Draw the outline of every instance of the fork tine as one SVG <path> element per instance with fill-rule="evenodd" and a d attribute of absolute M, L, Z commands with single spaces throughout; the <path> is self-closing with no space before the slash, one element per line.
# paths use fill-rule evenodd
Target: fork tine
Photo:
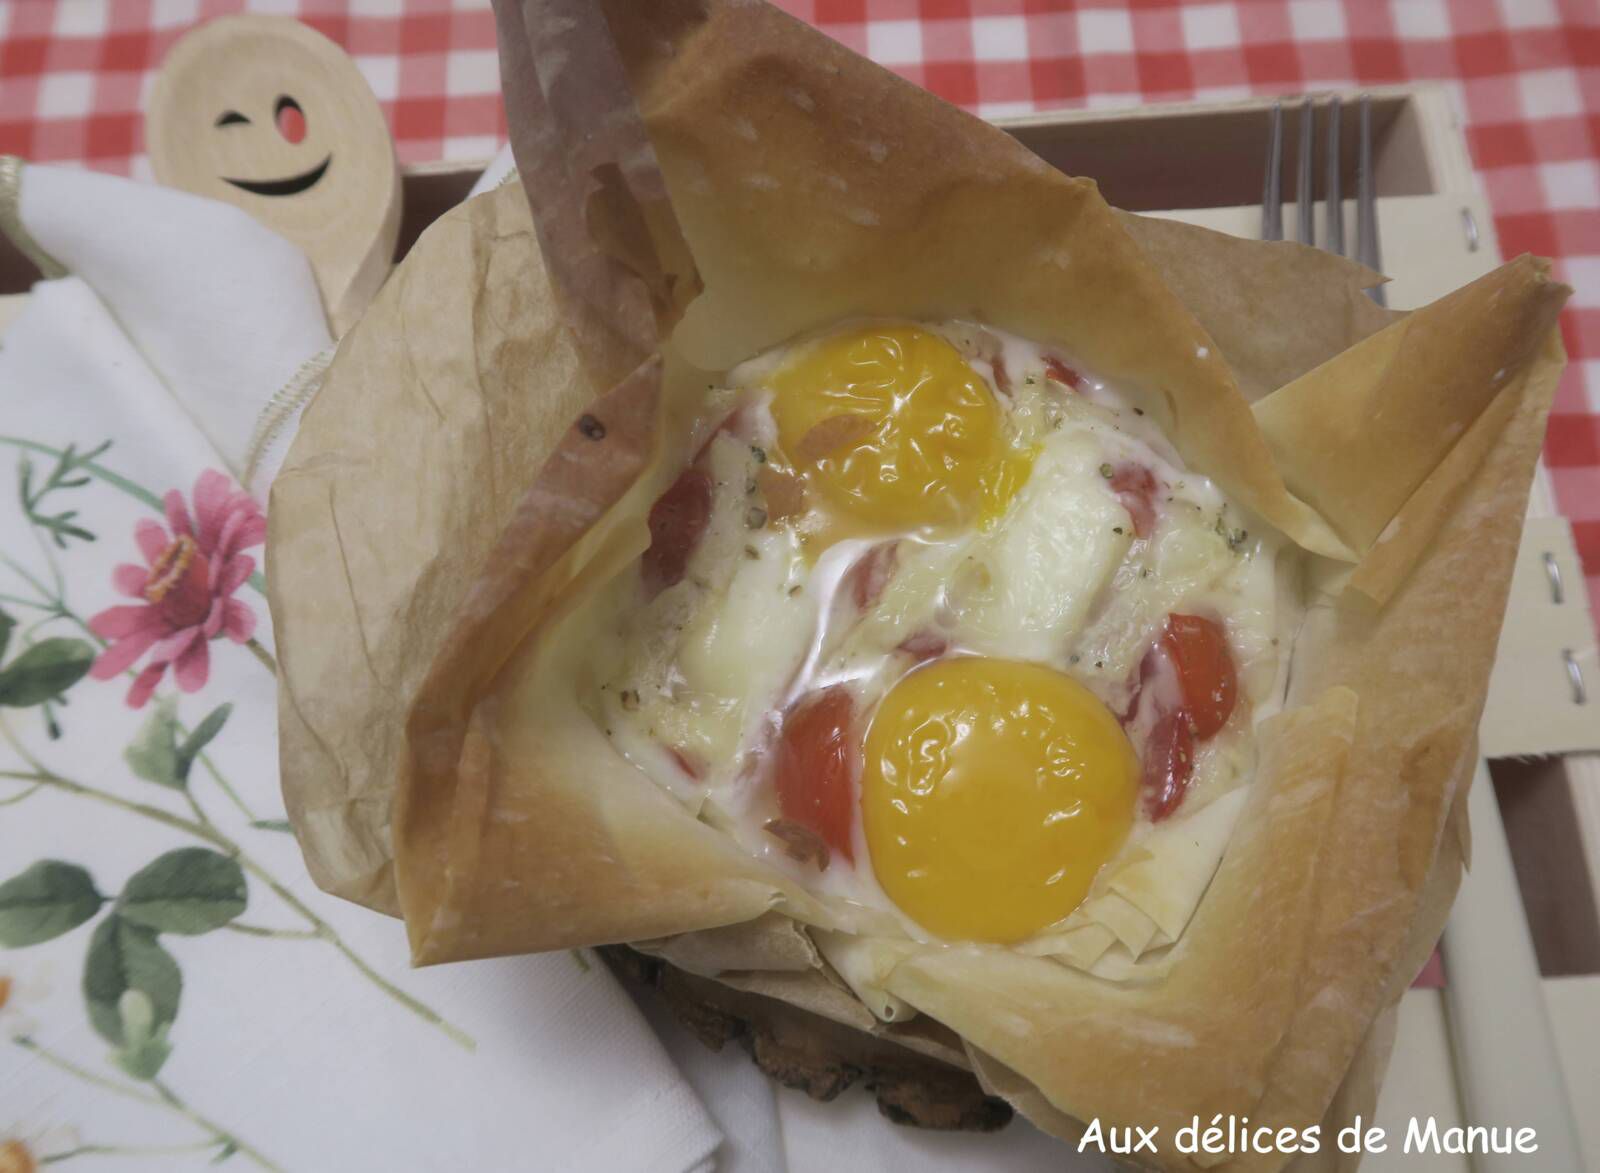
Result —
<path fill-rule="evenodd" d="M 1326 207 L 1325 248 L 1336 255 L 1344 255 L 1344 239 L 1342 213 L 1341 167 L 1341 99 L 1336 95 L 1331 97 L 1327 113 L 1327 145 L 1324 199 Z"/>
<path fill-rule="evenodd" d="M 1300 113 L 1298 166 L 1296 195 L 1298 226 L 1297 240 L 1309 245 L 1315 245 L 1315 208 L 1313 178 L 1313 145 L 1315 134 L 1314 99 L 1308 95 L 1303 100 Z"/>
<path fill-rule="evenodd" d="M 1381 273 L 1381 253 L 1378 236 L 1372 145 L 1370 96 L 1363 93 L 1359 100 L 1359 157 L 1357 178 L 1358 190 L 1357 257 L 1361 263 Z M 1386 306 L 1386 296 L 1382 285 L 1367 290 L 1369 295 L 1379 306 Z"/>
<path fill-rule="evenodd" d="M 1262 220 L 1262 239 L 1270 241 L 1282 240 L 1282 224 L 1281 181 L 1280 177 L 1282 150 L 1282 102 L 1275 102 L 1270 114 L 1269 137 L 1263 195 Z"/>

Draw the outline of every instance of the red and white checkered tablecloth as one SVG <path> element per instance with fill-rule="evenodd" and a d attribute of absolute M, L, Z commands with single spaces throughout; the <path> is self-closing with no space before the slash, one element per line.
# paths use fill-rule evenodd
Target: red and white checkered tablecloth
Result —
<path fill-rule="evenodd" d="M 1212 99 L 1425 80 L 1452 82 L 1506 255 L 1528 251 L 1556 258 L 1557 273 L 1578 291 L 1562 323 L 1572 364 L 1557 399 L 1545 452 L 1558 503 L 1573 523 L 1596 615 L 1600 615 L 1600 0 L 1151 0 L 1066 2 L 1062 0 L 779 0 L 791 12 L 945 98 L 988 116 L 1070 105 L 1132 104 L 1144 100 Z M 246 8 L 295 14 L 347 48 L 382 102 L 405 162 L 489 156 L 505 135 L 497 82 L 494 22 L 484 0 L 0 0 L 0 150 L 43 162 L 79 162 L 117 172 L 145 174 L 140 109 L 155 69 L 173 41 L 198 20 Z"/>

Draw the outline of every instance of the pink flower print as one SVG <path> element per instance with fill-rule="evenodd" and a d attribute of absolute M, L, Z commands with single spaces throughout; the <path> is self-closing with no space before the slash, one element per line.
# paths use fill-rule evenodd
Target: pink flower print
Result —
<path fill-rule="evenodd" d="M 136 709 L 146 704 L 170 665 L 179 689 L 192 693 L 205 685 L 209 675 L 209 641 L 225 635 L 239 644 L 251 639 L 257 618 L 249 605 L 231 596 L 254 572 L 256 561 L 241 551 L 261 544 L 265 540 L 266 521 L 255 501 L 221 472 L 206 469 L 198 478 L 193 489 L 193 515 L 179 490 L 168 491 L 164 499 L 166 526 L 148 518 L 137 522 L 134 535 L 146 565 L 118 565 L 112 578 L 118 591 L 141 602 L 108 608 L 89 619 L 90 630 L 110 643 L 91 666 L 90 675 L 103 680 L 115 677 L 149 654 L 127 694 L 127 704 Z"/>

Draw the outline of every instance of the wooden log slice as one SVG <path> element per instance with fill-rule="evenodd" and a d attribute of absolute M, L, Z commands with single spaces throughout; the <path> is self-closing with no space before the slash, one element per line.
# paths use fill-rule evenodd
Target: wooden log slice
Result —
<path fill-rule="evenodd" d="M 771 998 L 739 991 L 618 944 L 595 950 L 626 985 L 649 988 L 704 1045 L 717 1052 L 734 1039 L 744 1047 L 760 1070 L 785 1085 L 826 1103 L 857 1082 L 875 1094 L 880 1112 L 893 1122 L 929 1129 L 989 1132 L 1005 1127 L 1014 1114 L 1008 1103 L 985 1093 L 972 1073 Z"/>

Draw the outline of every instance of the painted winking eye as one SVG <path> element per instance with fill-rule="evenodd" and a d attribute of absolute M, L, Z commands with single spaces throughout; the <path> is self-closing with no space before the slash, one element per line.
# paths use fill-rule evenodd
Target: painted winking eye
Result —
<path fill-rule="evenodd" d="M 926 929 L 950 939 L 1006 943 L 1022 939 L 1070 914 L 1083 899 L 1100 867 L 1121 847 L 1133 822 L 1140 767 L 1129 741 L 1108 709 L 1078 681 L 1043 665 L 981 657 L 943 659 L 909 674 L 885 696 L 866 735 L 861 788 L 863 827 L 876 878 L 894 903 Z"/>
<path fill-rule="evenodd" d="M 784 454 L 811 480 L 826 503 L 844 516 L 873 530 L 943 529 L 998 517 L 1027 476 L 1032 456 L 1014 449 L 1008 441 L 1002 410 L 982 378 L 947 340 L 910 324 L 864 326 L 820 341 L 776 373 L 772 408 Z"/>

